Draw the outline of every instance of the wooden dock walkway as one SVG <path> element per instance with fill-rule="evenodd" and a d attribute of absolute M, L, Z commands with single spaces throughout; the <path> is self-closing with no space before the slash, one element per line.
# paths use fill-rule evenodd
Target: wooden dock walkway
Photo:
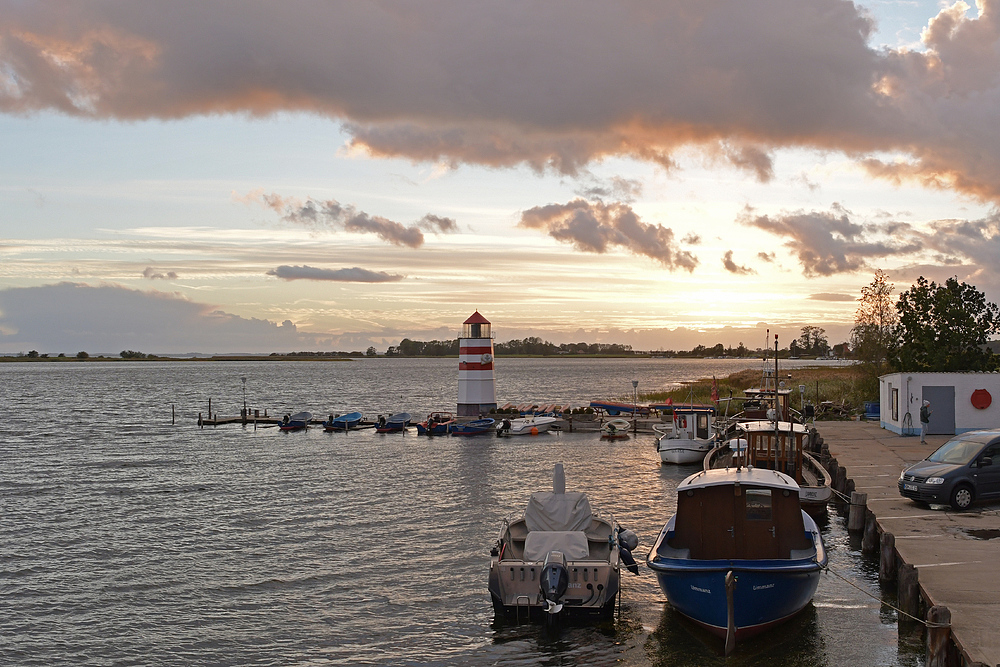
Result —
<path fill-rule="evenodd" d="M 915 574 L 921 611 L 941 619 L 941 606 L 950 611 L 952 659 L 961 657 L 961 661 L 947 664 L 1000 666 L 1000 633 L 996 624 L 1000 613 L 1000 502 L 975 504 L 964 513 L 936 507 L 929 509 L 902 497 L 898 492 L 897 480 L 903 468 L 924 458 L 952 436 L 929 436 L 923 446 L 917 437 L 902 437 L 881 428 L 877 422 L 817 422 L 817 430 L 838 465 L 847 471 L 840 478 L 853 483 L 853 490 L 867 495 L 868 518 L 877 524 L 881 546 L 895 553 L 882 554 L 880 570 L 884 570 L 887 557 L 896 561 L 895 571 L 879 573 L 883 586 L 897 584 L 896 578 L 911 580 Z M 928 665 L 946 664 L 931 660 Z"/>

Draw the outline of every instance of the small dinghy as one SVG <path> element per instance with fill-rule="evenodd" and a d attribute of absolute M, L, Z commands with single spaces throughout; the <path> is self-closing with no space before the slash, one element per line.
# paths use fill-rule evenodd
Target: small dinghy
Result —
<path fill-rule="evenodd" d="M 456 436 L 472 436 L 477 435 L 492 434 L 494 430 L 495 419 L 491 418 L 485 418 L 461 424 L 453 425 L 451 429 L 451 435 Z"/>
<path fill-rule="evenodd" d="M 358 427 L 362 418 L 362 412 L 352 412 L 342 415 L 335 416 L 331 415 L 328 421 L 323 422 L 324 431 L 335 431 L 340 430 L 344 431 Z"/>
<path fill-rule="evenodd" d="M 403 432 L 410 423 L 411 419 L 410 413 L 403 412 L 403 413 L 390 414 L 388 418 L 380 417 L 375 427 L 376 432 L 381 433 Z"/>
<path fill-rule="evenodd" d="M 613 516 L 603 516 L 592 511 L 584 492 L 566 492 L 563 465 L 555 464 L 552 491 L 532 493 L 522 517 L 504 519 L 497 541 L 492 548 L 488 587 L 497 616 L 554 623 L 559 617 L 607 617 L 612 616 L 619 591 L 622 564 L 636 575 L 639 571 L 631 552 L 639 542 L 634 532 L 622 529 Z"/>
<path fill-rule="evenodd" d="M 312 418 L 312 413 L 304 411 L 290 415 L 285 415 L 279 425 L 279 430 L 284 431 L 292 431 L 306 429 Z"/>
<path fill-rule="evenodd" d="M 601 428 L 601 439 L 626 439 L 629 437 L 628 432 L 632 425 L 628 419 L 618 418 L 606 422 Z"/>

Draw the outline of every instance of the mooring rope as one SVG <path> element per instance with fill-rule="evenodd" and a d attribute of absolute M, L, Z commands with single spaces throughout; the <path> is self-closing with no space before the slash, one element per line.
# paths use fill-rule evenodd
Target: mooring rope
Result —
<path fill-rule="evenodd" d="M 923 625 L 928 628 L 943 628 L 950 627 L 950 624 L 936 623 L 924 620 L 914 616 L 891 604 L 883 600 L 879 597 L 862 588 L 857 584 L 831 567 L 827 566 L 827 570 L 862 593 L 878 601 L 882 604 L 911 619 Z"/>

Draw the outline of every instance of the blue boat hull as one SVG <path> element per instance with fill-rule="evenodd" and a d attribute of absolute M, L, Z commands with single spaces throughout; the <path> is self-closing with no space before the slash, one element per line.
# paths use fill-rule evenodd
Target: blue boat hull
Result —
<path fill-rule="evenodd" d="M 468 436 L 481 435 L 489 433 L 492 434 L 495 430 L 495 419 L 483 419 L 459 425 L 454 425 L 451 429 L 451 434 L 459 436 Z"/>
<path fill-rule="evenodd" d="M 734 604 L 736 635 L 737 640 L 757 634 L 794 616 L 808 604 L 817 589 L 820 573 L 819 568 L 803 571 L 787 570 L 779 566 L 766 567 L 763 562 L 724 561 L 714 569 L 703 571 L 694 571 L 682 566 L 656 570 L 658 582 L 672 606 L 681 613 L 720 637 L 726 638 L 728 623 L 725 577 L 731 570 L 736 577 Z"/>
<path fill-rule="evenodd" d="M 347 430 L 355 428 L 359 425 L 362 418 L 361 413 L 356 412 L 334 418 L 332 421 L 323 422 L 324 430 L 328 431 L 343 430 Z"/>
<path fill-rule="evenodd" d="M 681 613 L 718 636 L 725 638 L 728 630 L 728 612 L 725 579 L 729 571 L 737 577 L 733 593 L 736 639 L 740 640 L 778 625 L 801 611 L 811 600 L 818 586 L 821 570 L 826 564 L 826 555 L 817 532 L 813 532 L 818 554 L 807 558 L 782 560 L 701 560 L 679 557 L 664 557 L 657 553 L 662 542 L 671 536 L 673 522 L 671 518 L 650 553 L 646 563 L 656 574 L 660 586 L 671 605 Z M 815 524 L 809 518 L 806 524 L 815 530 Z"/>

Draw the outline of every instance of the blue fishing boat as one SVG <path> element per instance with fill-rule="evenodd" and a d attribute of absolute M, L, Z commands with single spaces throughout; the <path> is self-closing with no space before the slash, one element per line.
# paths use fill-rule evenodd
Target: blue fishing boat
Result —
<path fill-rule="evenodd" d="M 293 415 L 285 415 L 279 425 L 279 430 L 284 431 L 292 431 L 306 429 L 313 416 L 310 412 L 300 412 Z"/>
<path fill-rule="evenodd" d="M 381 433 L 386 433 L 399 432 L 405 430 L 410 423 L 411 419 L 410 413 L 403 412 L 403 413 L 390 414 L 388 418 L 380 417 L 375 427 L 376 432 Z"/>
<path fill-rule="evenodd" d="M 633 404 L 629 404 L 611 401 L 590 401 L 590 407 L 595 409 L 602 410 L 610 416 L 617 416 L 620 414 L 631 414 L 637 411 L 641 413 L 648 412 L 648 408 L 644 406 L 637 406 Z"/>
<path fill-rule="evenodd" d="M 445 435 L 451 432 L 452 427 L 457 423 L 452 412 L 432 412 L 425 421 L 417 424 L 418 435 Z"/>
<path fill-rule="evenodd" d="M 353 412 L 342 415 L 335 416 L 331 415 L 327 421 L 323 422 L 324 431 L 335 431 L 340 430 L 345 431 L 353 428 L 357 428 L 362 418 L 362 413 L 358 412 Z"/>
<path fill-rule="evenodd" d="M 821 570 L 827 565 L 827 557 L 817 525 L 800 506 L 798 486 L 793 478 L 778 471 L 742 467 L 702 471 L 687 478 L 678 486 L 677 512 L 665 525 L 647 557 L 647 564 L 656 574 L 660 586 L 675 609 L 709 631 L 726 639 L 726 655 L 734 649 L 736 641 L 766 630 L 791 618 L 808 604 L 816 591 Z"/>
<path fill-rule="evenodd" d="M 492 418 L 486 418 L 460 424 L 452 425 L 451 432 L 452 435 L 465 436 L 484 435 L 482 434 L 493 433 L 496 420 Z"/>

